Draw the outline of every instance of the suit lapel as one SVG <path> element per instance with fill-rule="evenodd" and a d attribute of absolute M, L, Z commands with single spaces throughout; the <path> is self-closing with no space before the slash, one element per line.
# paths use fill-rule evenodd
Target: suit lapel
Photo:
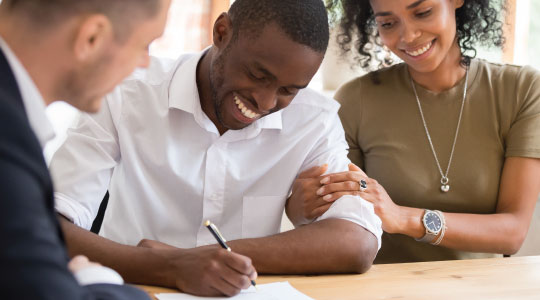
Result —
<path fill-rule="evenodd" d="M 1 94 L 0 101 L 10 101 L 12 105 L 14 104 L 21 109 L 21 116 L 28 120 L 25 109 L 20 90 L 12 70 L 2 50 L 0 48 L 0 96 Z M 64 237 L 60 227 L 54 207 L 53 187 L 52 184 L 48 169 L 43 158 L 39 158 L 39 167 L 41 176 L 41 180 L 43 180 L 46 198 L 46 204 L 49 209 L 49 216 L 51 220 L 55 225 L 59 237 L 62 243 L 64 243 Z M 34 139 L 33 143 L 36 149 L 36 153 L 41 153 L 42 150 L 37 139 L 34 134 L 33 139 Z M 28 123 L 28 129 L 33 133 Z"/>
<path fill-rule="evenodd" d="M 19 88 L 14 76 L 13 72 L 2 50 L 0 48 L 0 90 L 8 97 L 4 98 L 8 101 L 11 101 L 24 111 L 24 106 Z"/>

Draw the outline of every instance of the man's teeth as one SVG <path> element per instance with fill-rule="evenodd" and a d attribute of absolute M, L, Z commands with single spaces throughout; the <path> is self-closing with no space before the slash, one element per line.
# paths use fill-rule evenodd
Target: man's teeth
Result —
<path fill-rule="evenodd" d="M 423 54 L 431 48 L 433 42 L 430 42 L 430 43 L 423 47 L 423 48 L 410 52 L 408 51 L 404 51 L 409 55 L 415 57 Z"/>
<path fill-rule="evenodd" d="M 236 96 L 234 97 L 235 101 L 235 102 L 238 108 L 242 113 L 245 117 L 252 119 L 253 119 L 260 116 L 260 114 L 258 114 L 252 111 L 246 107 L 240 99 Z"/>

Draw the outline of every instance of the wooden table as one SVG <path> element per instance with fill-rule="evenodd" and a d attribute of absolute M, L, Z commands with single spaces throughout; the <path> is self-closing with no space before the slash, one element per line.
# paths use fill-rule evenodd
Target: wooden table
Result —
<path fill-rule="evenodd" d="M 431 300 L 448 299 L 468 300 L 485 299 L 493 300 L 498 299 L 540 299 L 540 256 L 503 258 L 436 262 L 375 265 L 366 274 L 358 275 L 291 276 L 260 276 L 257 280 L 258 284 L 282 281 L 288 281 L 297 289 L 311 297 L 318 300 L 379 299 L 411 299 L 418 300 L 427 299 Z M 140 286 L 152 295 L 158 293 L 177 292 L 169 289 L 154 287 Z"/>

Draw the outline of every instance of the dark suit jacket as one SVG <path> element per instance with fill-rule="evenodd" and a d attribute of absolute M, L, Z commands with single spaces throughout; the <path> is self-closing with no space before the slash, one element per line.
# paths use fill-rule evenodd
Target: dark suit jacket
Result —
<path fill-rule="evenodd" d="M 0 262 L 0 299 L 27 299 L 31 300 L 44 299 L 58 300 L 99 299 L 150 299 L 144 292 L 129 286 L 106 284 L 98 284 L 81 287 L 67 268 L 68 258 L 59 224 L 55 214 L 52 182 L 38 141 L 30 126 L 16 81 L 4 55 L 0 49 Z"/>

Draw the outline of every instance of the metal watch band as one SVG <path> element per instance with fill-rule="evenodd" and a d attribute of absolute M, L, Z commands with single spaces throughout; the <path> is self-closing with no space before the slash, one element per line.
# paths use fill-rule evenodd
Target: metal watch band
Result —
<path fill-rule="evenodd" d="M 439 237 L 434 241 L 431 242 L 431 244 L 437 246 L 441 243 L 443 239 L 447 228 L 444 214 L 440 211 L 438 210 L 434 211 L 438 214 L 441 219 L 441 222 L 442 226 Z"/>
<path fill-rule="evenodd" d="M 414 239 L 417 241 L 427 243 L 432 243 L 435 239 L 437 235 L 429 233 L 426 232 L 426 233 L 423 237 L 419 239 Z"/>

